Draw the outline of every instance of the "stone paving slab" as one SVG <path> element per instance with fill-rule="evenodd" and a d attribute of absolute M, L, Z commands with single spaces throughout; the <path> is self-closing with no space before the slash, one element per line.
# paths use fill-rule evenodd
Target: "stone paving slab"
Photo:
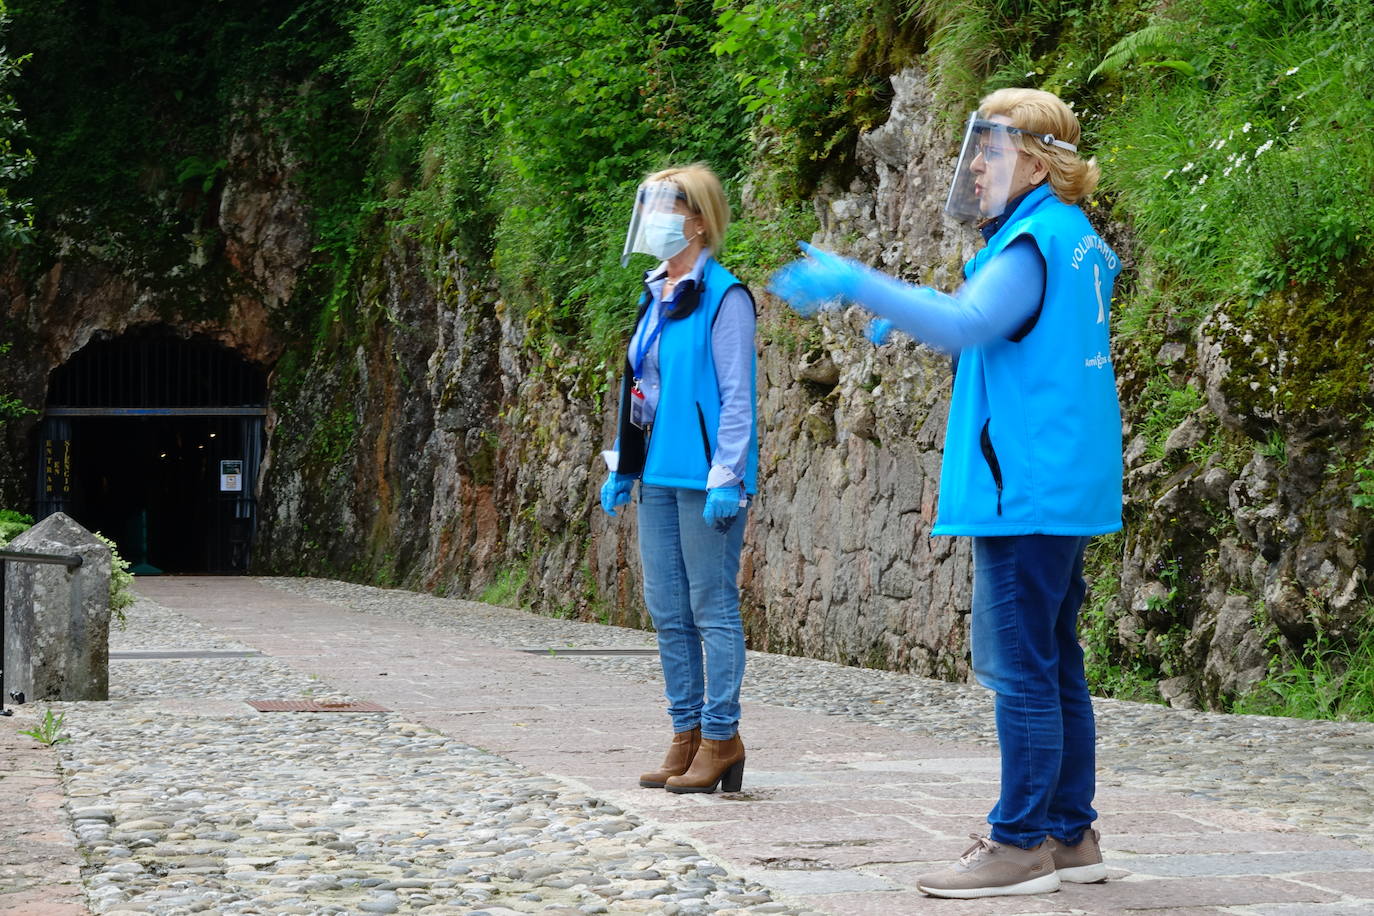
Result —
<path fill-rule="evenodd" d="M 995 794 L 998 761 L 976 691 L 917 678 L 751 653 L 742 731 L 750 755 L 741 794 L 676 796 L 635 786 L 636 773 L 659 759 L 668 733 L 653 659 L 526 653 L 517 649 L 543 645 L 645 647 L 651 634 L 545 618 L 432 596 L 323 582 L 168 577 L 138 580 L 139 594 L 184 618 L 185 646 L 208 651 L 261 651 L 263 657 L 116 662 L 131 679 L 124 704 L 136 703 L 153 748 L 166 741 L 182 755 L 202 736 L 201 719 L 282 722 L 276 741 L 290 742 L 289 732 L 321 728 L 317 742 L 337 733 L 316 715 L 253 712 L 242 701 L 245 682 L 260 686 L 259 699 L 298 699 L 304 682 L 324 696 L 376 702 L 395 712 L 384 721 L 418 728 L 396 747 L 425 761 L 437 746 L 468 761 L 474 748 L 515 772 L 553 780 L 544 791 L 625 812 L 625 828 L 656 843 L 654 855 L 695 876 L 713 861 L 722 873 L 692 880 L 729 884 L 732 900 L 715 891 L 711 912 L 853 913 L 1104 914 L 1112 913 L 1342 916 L 1374 910 L 1374 826 L 1368 824 L 1369 768 L 1354 767 L 1374 732 L 1368 725 L 1291 725 L 1322 749 L 1334 781 L 1321 797 L 1303 796 L 1300 782 L 1267 774 L 1302 771 L 1284 720 L 1216 719 L 1121 703 L 1099 707 L 1106 738 L 1098 823 L 1111 881 L 1037 897 L 938 901 L 914 891 L 915 876 L 963 851 Z M 329 880 L 293 875 L 276 852 L 271 865 L 239 861 L 233 874 L 256 881 L 257 905 L 231 912 L 355 912 L 321 906 Z M 401 888 L 366 912 L 489 912 L 596 912 L 583 901 L 494 896 L 487 907 L 447 905 Z M 697 898 L 670 900 L 653 877 L 638 885 L 625 874 L 654 872 L 650 856 L 635 870 L 624 864 L 599 875 L 615 887 L 602 912 L 699 912 Z M 148 827 L 148 845 L 129 856 L 145 873 L 177 862 L 188 875 L 226 869 L 226 864 L 168 839 L 170 827 Z M 1248 806 L 1240 749 L 1252 746 L 1267 767 L 1264 783 L 1250 790 L 1264 805 Z M 435 813 L 423 806 L 389 812 L 392 824 L 426 823 Z M 93 900 L 96 912 L 115 913 L 111 880 Z M 1166 788 L 1176 761 L 1205 791 L 1181 782 Z M 260 799 L 289 820 L 293 798 Z M 519 832 L 503 836 L 502 857 L 518 853 Z M 171 650 L 182 645 L 125 645 L 123 651 Z M 320 868 L 315 852 L 300 852 L 302 868 Z M 64 783 L 69 795 L 83 786 L 79 770 Z M 91 786 L 104 777 L 104 763 L 92 762 Z M 441 825 L 455 847 L 472 841 Z M 14 732 L 0 728 L 0 746 L 15 745 Z M 164 731 L 151 726 L 165 716 L 177 723 Z M 1283 801 L 1291 790 L 1295 815 L 1290 819 Z M 253 757 L 270 775 L 272 756 Z M 1230 746 L 1223 739 L 1235 728 L 1245 730 Z M 304 829 L 286 822 L 284 840 Z M 758 685 L 781 685 L 765 699 Z"/>
<path fill-rule="evenodd" d="M 0 912 L 10 916 L 83 916 L 89 912 L 84 903 L 79 871 L 81 858 L 75 848 L 76 842 L 62 808 L 65 799 L 57 768 L 57 752 L 19 733 L 35 729 L 39 720 L 35 709 L 9 706 L 14 715 L 0 718 Z"/>

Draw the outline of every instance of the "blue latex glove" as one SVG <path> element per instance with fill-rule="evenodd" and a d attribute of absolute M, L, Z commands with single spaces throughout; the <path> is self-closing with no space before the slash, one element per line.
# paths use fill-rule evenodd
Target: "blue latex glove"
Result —
<path fill-rule="evenodd" d="M 880 346 L 886 343 L 890 337 L 893 326 L 893 322 L 884 318 L 875 318 L 870 323 L 868 329 L 867 336 L 870 341 L 876 345 Z"/>
<path fill-rule="evenodd" d="M 799 248 L 808 256 L 786 265 L 774 274 L 766 288 L 776 296 L 782 299 L 802 317 L 812 317 L 822 309 L 838 307 L 844 299 L 850 298 L 863 269 L 857 263 L 811 246 L 804 242 L 798 242 Z"/>
<path fill-rule="evenodd" d="M 600 491 L 600 499 L 603 510 L 610 516 L 616 516 L 615 507 L 628 504 L 631 499 L 631 492 L 635 477 L 612 472 L 608 476 Z"/>
<path fill-rule="evenodd" d="M 741 489 L 738 484 L 708 489 L 703 514 L 705 522 L 712 525 L 719 531 L 723 533 L 728 531 L 740 511 Z"/>

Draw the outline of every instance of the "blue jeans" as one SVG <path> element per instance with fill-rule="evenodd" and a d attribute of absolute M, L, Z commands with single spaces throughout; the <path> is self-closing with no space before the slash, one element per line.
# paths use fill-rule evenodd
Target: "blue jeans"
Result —
<path fill-rule="evenodd" d="M 972 648 L 974 672 L 980 683 L 995 692 L 995 714 L 1001 760 L 1001 793 L 988 817 L 993 841 L 1025 848 L 1036 846 L 1048 835 L 1073 846 L 1097 817 L 1092 802 L 1095 792 L 1095 725 L 1076 628 L 1078 613 L 1087 590 L 1082 573 L 1087 537 L 1027 535 L 973 538 L 975 571 L 972 613 Z"/>
<path fill-rule="evenodd" d="M 739 697 L 745 663 L 744 635 L 739 609 L 738 575 L 747 510 L 744 506 L 727 532 L 722 533 L 703 519 L 706 492 L 641 484 L 638 511 L 638 528 L 645 601 L 657 633 L 668 708 L 674 733 L 701 726 L 703 739 L 727 740 L 735 735 L 740 715 Z"/>

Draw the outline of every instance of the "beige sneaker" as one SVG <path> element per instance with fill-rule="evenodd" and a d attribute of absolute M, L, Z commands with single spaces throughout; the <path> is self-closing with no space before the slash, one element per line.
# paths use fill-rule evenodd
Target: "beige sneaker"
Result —
<path fill-rule="evenodd" d="M 1069 883 L 1095 883 L 1105 881 L 1107 877 L 1107 871 L 1099 847 L 1100 835 L 1097 830 L 1090 828 L 1084 832 L 1078 844 L 1074 846 L 1067 846 L 1050 837 L 1053 862 L 1060 880 Z"/>
<path fill-rule="evenodd" d="M 955 864 L 945 870 L 918 878 L 917 886 L 923 892 L 934 897 L 966 899 L 1003 895 L 1024 895 L 1056 892 L 1061 887 L 1051 850 L 1051 841 L 1047 840 L 1029 850 L 998 843 L 977 834 L 970 834 L 976 843 L 966 851 Z"/>

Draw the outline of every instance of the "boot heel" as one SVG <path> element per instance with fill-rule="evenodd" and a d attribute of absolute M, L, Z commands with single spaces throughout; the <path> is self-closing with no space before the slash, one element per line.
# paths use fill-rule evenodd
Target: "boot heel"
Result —
<path fill-rule="evenodd" d="M 720 792 L 740 792 L 745 761 L 741 760 L 728 768 L 722 775 L 720 781 Z"/>

